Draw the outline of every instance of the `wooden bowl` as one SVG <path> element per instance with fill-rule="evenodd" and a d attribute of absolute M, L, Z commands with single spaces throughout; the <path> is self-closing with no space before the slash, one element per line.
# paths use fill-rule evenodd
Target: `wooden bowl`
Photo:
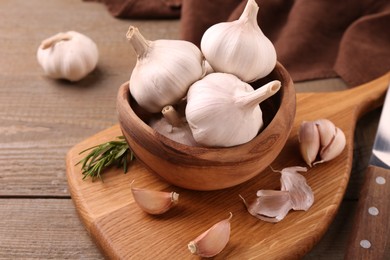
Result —
<path fill-rule="evenodd" d="M 145 113 L 130 95 L 128 82 L 124 83 L 119 90 L 117 100 L 117 108 L 120 126 L 123 134 L 136 157 L 150 171 L 160 176 L 168 182 L 179 187 L 195 190 L 216 190 L 234 186 L 242 183 L 256 176 L 272 163 L 284 146 L 290 133 L 294 121 L 296 105 L 295 100 L 295 90 L 290 75 L 281 64 L 277 63 L 275 69 L 265 78 L 251 84 L 255 88 L 276 79 L 281 81 L 282 86 L 278 93 L 260 104 L 263 114 L 264 127 L 256 137 L 247 143 L 233 147 L 217 148 L 193 147 L 178 143 L 160 134 L 147 125 L 147 121 L 152 115 Z"/>

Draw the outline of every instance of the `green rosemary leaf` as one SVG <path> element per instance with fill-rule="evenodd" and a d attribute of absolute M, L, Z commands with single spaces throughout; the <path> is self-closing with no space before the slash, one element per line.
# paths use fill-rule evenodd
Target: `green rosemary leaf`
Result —
<path fill-rule="evenodd" d="M 105 169 L 115 164 L 119 166 L 123 166 L 124 173 L 126 173 L 128 168 L 128 160 L 132 161 L 134 158 L 133 154 L 126 141 L 123 135 L 116 138 L 120 140 L 114 140 L 91 147 L 80 152 L 80 154 L 84 153 L 88 151 L 88 154 L 75 165 L 81 164 L 81 168 L 83 176 L 83 179 L 90 177 L 93 181 L 97 178 L 102 180 L 101 175 Z"/>

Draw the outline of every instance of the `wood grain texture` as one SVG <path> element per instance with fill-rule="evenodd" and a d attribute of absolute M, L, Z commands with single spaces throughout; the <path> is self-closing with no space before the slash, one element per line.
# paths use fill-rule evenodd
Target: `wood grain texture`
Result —
<path fill-rule="evenodd" d="M 103 259 L 100 253 L 88 236 L 78 218 L 72 202 L 67 199 L 0 199 L 0 259 Z"/>
<path fill-rule="evenodd" d="M 80 159 L 79 151 L 91 146 L 113 138 L 121 133 L 118 125 L 106 130 L 77 145 L 70 150 L 67 157 L 67 171 L 69 187 L 77 209 L 87 229 L 107 257 L 114 258 L 179 258 L 191 258 L 185 244 L 191 240 L 214 223 L 226 217 L 229 211 L 233 213 L 231 238 L 229 244 L 216 259 L 246 259 L 250 258 L 271 259 L 298 259 L 308 252 L 322 237 L 334 218 L 343 198 L 348 182 L 352 166 L 353 137 L 356 120 L 363 114 L 380 105 L 389 82 L 388 74 L 377 80 L 357 88 L 335 93 L 304 93 L 297 95 L 297 113 L 292 132 L 284 149 L 272 164 L 273 169 L 281 169 L 289 166 L 304 165 L 298 151 L 297 130 L 302 120 L 314 120 L 320 118 L 328 118 L 344 131 L 347 139 L 347 145 L 342 154 L 330 163 L 325 163 L 312 168 L 304 174 L 315 195 L 315 202 L 311 209 L 306 212 L 292 212 L 282 221 L 276 224 L 262 222 L 249 215 L 243 207 L 238 198 L 238 193 L 250 200 L 254 199 L 257 189 L 278 189 L 280 176 L 269 168 L 251 180 L 235 187 L 217 191 L 200 192 L 187 190 L 171 186 L 146 170 L 136 161 L 130 170 L 133 174 L 118 175 L 118 170 L 114 169 L 107 174 L 104 183 L 89 184 L 80 180 L 80 168 L 74 164 Z M 179 193 L 181 197 L 180 206 L 160 217 L 148 216 L 137 207 L 132 198 L 129 185 L 134 178 L 138 187 L 168 191 L 173 190 Z M 154 241 L 152 251 L 149 241 Z M 337 106 L 326 106 L 329 104 L 340 104 Z"/>
<path fill-rule="evenodd" d="M 346 259 L 387 259 L 390 254 L 390 246 L 388 236 L 390 232 L 390 204 L 389 200 L 390 196 L 390 170 L 370 165 L 367 169 L 365 176 L 365 179 L 359 201 L 353 226 L 346 253 Z"/>

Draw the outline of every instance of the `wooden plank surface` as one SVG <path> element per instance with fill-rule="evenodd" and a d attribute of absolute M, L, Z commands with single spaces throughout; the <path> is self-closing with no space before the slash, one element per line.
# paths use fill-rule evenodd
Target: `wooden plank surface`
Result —
<path fill-rule="evenodd" d="M 177 38 L 179 33 L 179 20 L 121 20 L 111 17 L 103 5 L 79 0 L 55 0 L 51 1 L 39 0 L 1 0 L 0 5 L 0 203 L 0 259 L 40 258 L 45 259 L 98 259 L 102 257 L 79 221 L 70 198 L 65 175 L 65 154 L 74 145 L 88 137 L 116 123 L 115 99 L 118 86 L 128 79 L 130 70 L 134 65 L 136 57 L 124 38 L 124 34 L 130 24 L 140 27 L 149 39 L 170 38 Z M 36 52 L 41 40 L 60 31 L 70 29 L 79 31 L 88 35 L 95 40 L 99 47 L 100 57 L 97 70 L 80 83 L 72 84 L 62 81 L 55 81 L 45 78 L 36 60 Z M 359 121 L 355 136 L 355 157 L 350 183 L 339 213 L 322 241 L 307 255 L 306 259 L 342 259 L 345 241 L 361 182 L 361 178 L 367 163 L 380 110 L 376 110 Z M 335 80 L 327 80 L 297 84 L 298 91 L 331 90 L 345 88 L 341 81 Z"/>

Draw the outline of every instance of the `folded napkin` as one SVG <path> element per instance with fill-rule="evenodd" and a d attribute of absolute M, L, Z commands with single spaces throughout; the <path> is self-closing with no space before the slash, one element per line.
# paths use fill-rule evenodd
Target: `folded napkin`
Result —
<path fill-rule="evenodd" d="M 390 70 L 390 0 L 257 0 L 259 7 L 258 22 L 265 35 L 274 43 L 279 60 L 289 71 L 294 81 L 301 81 L 334 77 L 340 77 L 350 86 L 356 86 L 381 76 Z M 247 0 L 124 0 L 99 0 L 104 2 L 115 16 L 129 18 L 172 18 L 181 16 L 181 38 L 193 42 L 199 46 L 201 38 L 205 30 L 212 25 L 219 22 L 235 20 L 239 17 L 243 10 Z M 160 8 L 149 8 L 149 12 L 138 6 L 142 5 L 165 6 Z"/>

